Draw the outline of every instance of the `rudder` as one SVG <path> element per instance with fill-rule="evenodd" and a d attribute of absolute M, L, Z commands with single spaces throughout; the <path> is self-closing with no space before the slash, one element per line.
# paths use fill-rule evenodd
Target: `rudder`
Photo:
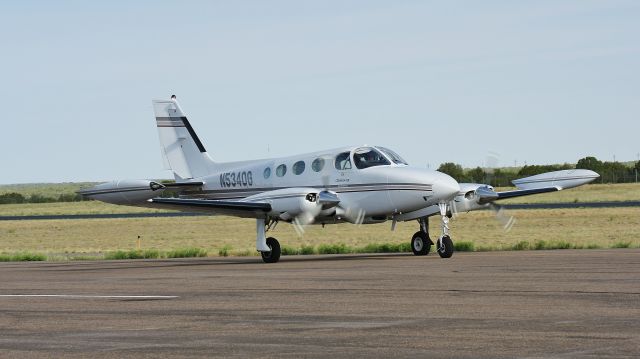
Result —
<path fill-rule="evenodd" d="M 212 173 L 215 164 L 207 152 L 173 95 L 171 100 L 152 100 L 153 104 L 159 136 L 163 160 L 166 168 L 172 170 L 177 180 L 181 180 L 202 177 Z"/>

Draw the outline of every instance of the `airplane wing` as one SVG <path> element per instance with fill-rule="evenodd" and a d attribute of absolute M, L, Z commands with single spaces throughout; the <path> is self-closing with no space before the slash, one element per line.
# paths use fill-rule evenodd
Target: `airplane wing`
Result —
<path fill-rule="evenodd" d="M 196 199 L 170 198 L 154 198 L 147 201 L 152 205 L 148 207 L 171 209 L 185 211 L 192 211 L 201 212 L 219 215 L 227 215 L 248 218 L 264 218 L 266 213 L 270 212 L 272 208 L 270 203 L 256 202 L 249 202 L 218 200 Z"/>
<path fill-rule="evenodd" d="M 485 209 L 493 202 L 506 199 L 543 193 L 554 192 L 579 186 L 593 181 L 599 177 L 597 173 L 589 170 L 579 169 L 573 170 L 565 170 L 549 172 L 512 181 L 517 188 L 516 190 L 497 192 L 491 186 L 486 184 L 466 183 L 460 183 L 461 191 L 452 202 L 452 211 L 459 212 L 467 212 L 476 210 Z M 426 207 L 416 211 L 399 214 L 395 218 L 399 221 L 405 221 L 437 215 L 440 213 L 438 206 L 434 206 Z"/>
<path fill-rule="evenodd" d="M 555 192 L 561 190 L 562 188 L 554 186 L 549 187 L 545 187 L 526 189 L 521 189 L 508 191 L 496 192 L 490 187 L 486 186 L 477 188 L 475 192 L 478 199 L 478 204 L 483 204 L 499 200 L 512 198 L 536 194 L 546 193 L 551 192 Z"/>
<path fill-rule="evenodd" d="M 476 196 L 479 204 L 484 204 L 499 200 L 524 196 L 543 193 L 559 191 L 565 189 L 573 188 L 593 181 L 600 176 L 593 171 L 581 169 L 575 169 L 573 170 L 564 170 L 549 172 L 512 181 L 518 189 L 509 191 L 496 192 L 489 186 L 478 187 L 475 191 Z"/>

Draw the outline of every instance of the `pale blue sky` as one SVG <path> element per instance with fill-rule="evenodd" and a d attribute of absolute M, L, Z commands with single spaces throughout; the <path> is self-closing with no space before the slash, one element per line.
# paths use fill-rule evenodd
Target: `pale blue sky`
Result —
<path fill-rule="evenodd" d="M 354 144 L 380 144 L 396 150 L 413 165 L 434 167 L 449 160 L 469 167 L 483 165 L 489 151 L 499 154 L 499 165 L 572 162 L 590 154 L 605 160 L 636 160 L 640 149 L 640 1 L 579 1 L 201 1 L 104 1 L 13 1 L 0 4 L 0 94 L 3 100 L 0 183 L 47 182 L 172 177 L 163 169 L 150 99 L 177 95 L 193 126 L 217 162 L 288 155 Z"/>

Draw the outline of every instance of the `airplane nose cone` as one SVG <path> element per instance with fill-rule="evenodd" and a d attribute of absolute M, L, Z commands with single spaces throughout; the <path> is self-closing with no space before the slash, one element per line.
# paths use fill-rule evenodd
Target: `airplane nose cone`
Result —
<path fill-rule="evenodd" d="M 440 172 L 432 188 L 435 196 L 440 200 L 447 201 L 453 199 L 460 191 L 460 187 L 457 181 L 450 176 Z"/>

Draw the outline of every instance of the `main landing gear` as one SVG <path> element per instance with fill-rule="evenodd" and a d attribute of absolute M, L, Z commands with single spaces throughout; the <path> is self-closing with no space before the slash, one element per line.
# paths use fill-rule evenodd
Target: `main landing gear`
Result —
<path fill-rule="evenodd" d="M 440 203 L 439 206 L 441 217 L 442 234 L 437 241 L 436 246 L 437 251 L 441 258 L 449 258 L 453 255 L 454 249 L 454 245 L 452 240 L 449 235 L 449 230 L 448 223 L 450 218 L 447 203 Z M 418 219 L 420 230 L 413 235 L 411 242 L 411 247 L 414 254 L 419 256 L 426 255 L 430 252 L 430 247 L 434 244 L 429 237 L 428 230 L 428 217 Z"/>
<path fill-rule="evenodd" d="M 428 230 L 428 217 L 425 217 L 418 220 L 420 224 L 420 230 L 413 235 L 411 242 L 411 247 L 414 254 L 418 256 L 427 255 L 430 251 L 431 246 L 433 243 L 429 237 Z"/>
<path fill-rule="evenodd" d="M 279 243 L 276 239 L 272 237 L 266 238 L 266 231 L 274 227 L 278 223 L 271 221 L 267 227 L 265 219 L 257 219 L 257 233 L 256 246 L 257 250 L 261 253 L 262 260 L 266 263 L 275 263 L 279 261 L 281 254 L 281 248 Z"/>
<path fill-rule="evenodd" d="M 265 240 L 267 245 L 271 250 L 267 252 L 264 251 L 260 252 L 263 260 L 266 263 L 275 263 L 279 261 L 281 254 L 281 250 L 279 242 L 274 237 L 270 237 Z"/>

